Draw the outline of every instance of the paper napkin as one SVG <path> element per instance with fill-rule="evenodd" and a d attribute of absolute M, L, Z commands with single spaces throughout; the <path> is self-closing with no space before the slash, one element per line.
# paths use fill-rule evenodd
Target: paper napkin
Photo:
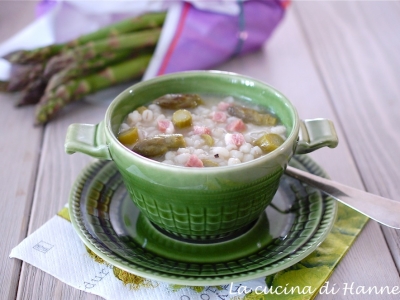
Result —
<path fill-rule="evenodd" d="M 310 255 L 298 263 L 284 270 L 272 275 L 244 282 L 237 282 L 219 286 L 191 287 L 171 284 L 147 279 L 127 273 L 121 273 L 119 269 L 107 264 L 88 250 L 78 236 L 69 220 L 68 210 L 65 208 L 12 250 L 10 257 L 22 260 L 50 274 L 65 283 L 81 290 L 98 295 L 106 299 L 119 300 L 163 299 L 180 300 L 184 299 L 231 300 L 246 299 L 250 300 L 259 299 L 267 293 L 273 294 L 278 288 L 281 292 L 285 287 L 287 294 L 273 295 L 274 299 L 288 298 L 296 300 L 313 299 L 319 292 L 321 288 L 326 285 L 333 270 L 348 250 L 369 219 L 365 216 L 339 203 L 337 219 L 331 232 L 323 243 Z"/>
<path fill-rule="evenodd" d="M 124 272 L 120 274 L 121 270 L 105 263 L 88 250 L 78 236 L 68 218 L 68 213 L 65 209 L 55 216 L 44 225 L 24 240 L 12 250 L 10 257 L 20 259 L 50 274 L 63 282 L 76 288 L 112 300 L 147 299 L 173 300 L 184 299 L 207 299 L 211 300 L 232 299 L 238 300 L 244 297 L 244 292 L 239 295 L 238 290 L 241 284 L 246 286 L 248 290 L 254 289 L 258 286 L 265 286 L 265 278 L 245 282 L 214 287 L 188 287 L 150 280 Z"/>

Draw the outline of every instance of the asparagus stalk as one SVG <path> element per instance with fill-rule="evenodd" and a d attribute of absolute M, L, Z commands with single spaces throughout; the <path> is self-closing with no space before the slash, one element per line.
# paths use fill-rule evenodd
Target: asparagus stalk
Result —
<path fill-rule="evenodd" d="M 161 27 L 165 19 L 166 12 L 159 13 L 149 13 L 133 18 L 124 20 L 110 25 L 91 33 L 82 36 L 67 43 L 59 44 L 55 44 L 30 50 L 20 50 L 8 54 L 3 58 L 15 64 L 24 64 L 42 62 L 63 51 L 94 41 L 118 36 L 127 33 L 157 27 Z"/>
<path fill-rule="evenodd" d="M 51 58 L 46 66 L 45 72 L 45 76 L 48 77 L 56 73 L 72 63 L 82 63 L 87 60 L 99 56 L 103 53 L 109 53 L 120 50 L 125 50 L 129 49 L 133 52 L 136 50 L 147 47 L 151 47 L 155 46 L 159 38 L 161 31 L 160 27 L 155 29 L 145 30 L 138 32 L 121 35 L 88 43 Z"/>
<path fill-rule="evenodd" d="M 24 91 L 24 93 L 22 97 L 17 105 L 18 107 L 38 103 L 42 96 L 45 90 L 47 84 L 47 80 L 44 77 L 40 76 L 30 81 L 27 87 Z"/>
<path fill-rule="evenodd" d="M 43 96 L 37 106 L 36 113 L 36 124 L 42 124 L 47 122 L 55 116 L 63 107 L 72 102 L 80 99 L 86 95 L 114 85 L 120 83 L 137 78 L 143 74 L 151 58 L 151 54 L 147 54 L 110 66 L 95 74 L 90 75 L 83 78 L 69 81 L 59 86 L 53 91 Z"/>
<path fill-rule="evenodd" d="M 49 91 L 70 78 L 75 78 L 89 74 L 89 73 L 98 71 L 105 67 L 137 53 L 141 53 L 150 49 L 153 49 L 159 35 L 160 29 L 144 31 L 133 34 L 127 34 L 129 37 L 121 50 L 115 50 L 111 48 L 107 51 L 101 51 L 107 49 L 107 43 L 110 40 L 102 40 L 98 42 L 104 48 L 98 47 L 98 43 L 94 43 L 95 50 L 100 50 L 98 55 L 93 54 L 94 58 L 90 59 L 79 59 L 79 54 L 76 52 L 83 51 L 87 48 L 91 51 L 94 48 L 88 45 L 79 47 L 75 50 L 71 50 L 64 55 L 59 55 L 52 58 L 47 64 L 45 68 L 38 68 L 34 78 L 31 78 L 29 83 L 21 100 L 17 106 L 20 106 L 38 103 L 46 89 L 46 86 L 49 85 L 47 89 Z M 139 47 L 143 47 L 143 49 L 133 49 L 136 44 Z M 75 68 L 64 72 L 65 68 Z M 125 34 L 120 38 L 125 41 Z M 149 41 L 150 47 L 146 47 Z M 133 48 L 127 46 L 132 45 Z M 49 82 L 52 77 L 52 82 Z"/>
<path fill-rule="evenodd" d="M 156 12 L 152 13 L 148 13 L 134 18 L 124 20 L 119 22 L 102 28 L 97 31 L 80 37 L 68 43 L 67 44 L 69 48 L 74 47 L 78 45 L 82 45 L 92 41 L 97 40 L 103 39 L 112 36 L 116 36 L 131 32 L 139 31 L 147 29 L 161 27 L 164 22 L 166 14 L 165 12 Z"/>
<path fill-rule="evenodd" d="M 19 102 L 17 105 L 18 107 L 38 103 L 45 89 L 47 83 L 47 79 L 42 76 L 44 71 L 45 65 L 41 63 L 31 65 L 30 69 L 25 78 L 21 77 L 19 80 L 13 73 L 10 78 L 10 83 L 14 83 L 13 89 L 19 88 L 19 90 L 23 90 L 23 93 Z M 21 65 L 24 67 L 28 65 Z M 10 89 L 13 87 L 9 87 L 9 91 Z M 16 85 L 19 84 L 19 86 Z"/>
<path fill-rule="evenodd" d="M 8 88 L 7 91 L 11 92 L 20 91 L 27 87 L 30 81 L 43 71 L 43 65 L 41 64 L 30 64 L 28 65 L 12 65 Z"/>
<path fill-rule="evenodd" d="M 101 70 L 109 65 L 112 65 L 123 60 L 135 57 L 142 54 L 150 54 L 154 52 L 154 47 L 146 49 L 142 51 L 137 51 L 133 54 L 130 49 L 126 49 L 107 54 L 102 55 L 89 60 L 84 61 L 80 63 L 74 62 L 64 69 L 51 76 L 46 88 L 46 93 L 52 90 L 61 84 L 66 82 L 69 80 L 84 76 Z M 46 74 L 47 78 L 50 74 Z"/>
<path fill-rule="evenodd" d="M 31 50 L 17 50 L 10 53 L 2 57 L 6 60 L 13 64 L 27 64 L 34 63 L 43 62 L 49 58 L 61 52 L 63 45 L 58 44 L 54 44 L 44 47 Z"/>

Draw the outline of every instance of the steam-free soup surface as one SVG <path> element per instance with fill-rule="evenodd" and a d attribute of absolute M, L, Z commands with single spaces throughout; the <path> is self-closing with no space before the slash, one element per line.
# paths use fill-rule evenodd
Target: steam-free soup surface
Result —
<path fill-rule="evenodd" d="M 225 97 L 213 95 L 181 94 L 167 94 L 129 113 L 120 127 L 118 138 L 126 147 L 139 154 L 167 164 L 189 167 L 213 167 L 239 164 L 253 160 L 274 150 L 282 144 L 286 138 L 286 129 L 272 112 L 263 107 L 257 106 L 248 101 L 243 101 L 229 96 Z"/>

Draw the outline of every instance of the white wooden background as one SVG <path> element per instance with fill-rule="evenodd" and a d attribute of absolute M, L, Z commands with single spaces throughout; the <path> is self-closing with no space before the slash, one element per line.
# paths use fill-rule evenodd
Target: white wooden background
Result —
<path fill-rule="evenodd" d="M 290 7 L 284 20 L 262 51 L 236 59 L 216 68 L 246 74 L 268 82 L 286 94 L 298 108 L 301 118 L 327 117 L 334 120 L 340 137 L 340 145 L 335 150 L 325 149 L 316 152 L 311 155 L 329 174 L 334 180 L 390 198 L 400 200 L 400 1 L 295 1 Z M 91 299 L 100 298 L 77 290 L 66 285 L 49 275 L 21 261 L 7 258 L 11 249 L 55 214 L 66 203 L 71 185 L 82 168 L 89 162 L 90 158 L 80 154 L 69 156 L 64 153 L 63 145 L 67 126 L 74 122 L 98 123 L 105 112 L 105 106 L 92 103 L 82 103 L 72 106 L 56 120 L 44 127 L 33 127 L 33 108 L 15 109 L 17 95 L 0 94 L 0 158 L 1 164 L 0 177 L 0 299 Z M 330 283 L 340 285 L 354 282 L 354 286 L 400 286 L 400 231 L 381 227 L 371 220 L 330 278 Z M 0 43 L 10 37 L 34 19 L 34 1 L 0 1 Z M 338 295 L 320 295 L 316 299 L 397 299 L 398 296 Z"/>

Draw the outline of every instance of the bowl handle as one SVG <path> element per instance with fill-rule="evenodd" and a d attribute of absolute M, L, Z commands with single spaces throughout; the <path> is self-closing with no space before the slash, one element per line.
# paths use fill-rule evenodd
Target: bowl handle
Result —
<path fill-rule="evenodd" d="M 107 143 L 105 138 L 104 125 L 103 121 L 98 124 L 94 125 L 90 124 L 77 124 L 79 123 L 71 124 L 68 128 L 65 143 L 65 149 L 66 153 L 71 154 L 78 152 L 84 153 L 93 157 L 106 160 L 112 160 Z"/>
<path fill-rule="evenodd" d="M 322 147 L 327 146 L 331 148 L 335 148 L 338 144 L 338 139 L 336 131 L 333 122 L 327 119 L 320 118 L 318 119 L 313 119 L 301 120 L 300 123 L 299 139 L 296 150 L 296 154 L 303 154 L 311 152 Z"/>

